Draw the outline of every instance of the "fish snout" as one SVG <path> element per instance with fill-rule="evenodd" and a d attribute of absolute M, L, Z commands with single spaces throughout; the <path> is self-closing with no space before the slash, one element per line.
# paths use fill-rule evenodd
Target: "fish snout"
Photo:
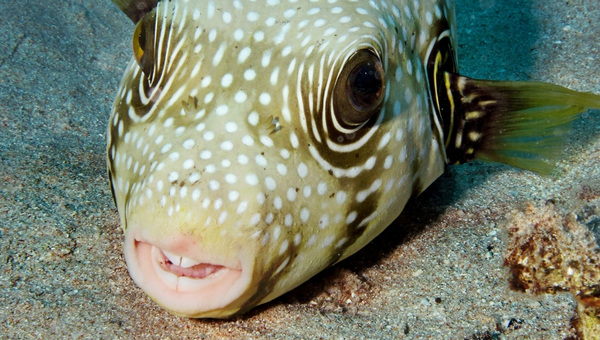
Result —
<path fill-rule="evenodd" d="M 251 288 L 254 256 L 250 256 L 241 248 L 234 246 L 226 252 L 219 252 L 208 244 L 204 244 L 183 233 L 172 232 L 168 235 L 152 235 L 141 226 L 131 225 L 126 231 L 124 253 L 129 272 L 135 283 L 158 304 L 177 315 L 192 317 L 223 317 L 236 313 L 253 292 Z M 236 248 L 240 251 L 230 251 Z"/>

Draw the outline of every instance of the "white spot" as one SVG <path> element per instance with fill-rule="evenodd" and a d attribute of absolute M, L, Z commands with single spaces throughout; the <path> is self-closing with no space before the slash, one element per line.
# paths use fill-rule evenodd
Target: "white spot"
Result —
<path fill-rule="evenodd" d="M 393 163 L 393 157 L 390 155 L 388 155 L 385 160 L 384 163 L 384 168 L 386 169 L 390 169 Z"/>
<path fill-rule="evenodd" d="M 321 216 L 319 220 L 318 225 L 320 229 L 324 229 L 328 226 L 330 222 L 329 221 L 329 215 L 327 214 L 325 214 Z"/>
<path fill-rule="evenodd" d="M 198 201 L 200 197 L 201 193 L 199 189 L 195 189 L 192 193 L 192 198 L 194 201 Z"/>
<path fill-rule="evenodd" d="M 259 42 L 263 40 L 264 40 L 264 32 L 259 30 L 254 33 L 253 37 L 255 41 Z"/>
<path fill-rule="evenodd" d="M 209 33 L 209 40 L 210 42 L 214 42 L 216 39 L 217 32 L 216 29 L 212 29 Z"/>
<path fill-rule="evenodd" d="M 267 189 L 272 191 L 273 190 L 276 188 L 276 181 L 271 177 L 267 176 L 265 179 L 265 184 Z"/>
<path fill-rule="evenodd" d="M 305 186 L 303 189 L 303 193 L 306 198 L 309 198 L 311 196 L 312 190 L 310 186 Z"/>
<path fill-rule="evenodd" d="M 298 138 L 294 132 L 292 131 L 290 134 L 290 141 L 292 145 L 293 148 L 296 149 L 299 147 L 299 142 Z"/>
<path fill-rule="evenodd" d="M 251 48 L 249 47 L 244 47 L 240 52 L 238 55 L 238 62 L 239 64 L 243 64 L 247 60 L 251 53 Z"/>
<path fill-rule="evenodd" d="M 229 73 L 228 73 L 224 75 L 221 80 L 221 85 L 223 88 L 227 88 L 232 84 L 233 80 L 233 75 Z"/>
<path fill-rule="evenodd" d="M 244 103 L 247 99 L 247 95 L 244 91 L 240 90 L 235 94 L 234 99 L 237 103 Z"/>
<path fill-rule="evenodd" d="M 268 225 L 272 224 L 273 220 L 274 220 L 274 216 L 273 213 L 268 213 L 265 219 L 265 221 Z"/>
<path fill-rule="evenodd" d="M 273 203 L 274 207 L 278 210 L 281 210 L 282 208 L 283 202 L 281 198 L 282 197 L 276 196 L 273 201 Z"/>
<path fill-rule="evenodd" d="M 301 162 L 298 166 L 297 170 L 299 175 L 301 178 L 305 178 L 308 174 L 308 168 L 305 163 Z"/>
<path fill-rule="evenodd" d="M 258 182 L 258 177 L 254 174 L 252 173 L 250 173 L 246 175 L 245 179 L 248 184 L 252 186 L 254 186 L 258 185 L 259 181 Z"/>
<path fill-rule="evenodd" d="M 215 53 L 212 61 L 212 65 L 214 66 L 218 66 L 222 60 L 227 45 L 226 43 L 222 43 L 219 47 Z M 216 37 L 216 31 L 214 30 L 209 33 L 209 40 L 214 31 L 215 39 Z"/>
<path fill-rule="evenodd" d="M 272 139 L 265 135 L 261 135 L 260 138 L 261 143 L 267 147 L 272 147 L 274 144 Z"/>
<path fill-rule="evenodd" d="M 327 184 L 324 182 L 320 182 L 317 187 L 317 191 L 319 195 L 324 195 L 326 193 L 327 189 Z"/>
<path fill-rule="evenodd" d="M 301 221 L 305 223 L 309 220 L 310 216 L 310 211 L 306 208 L 302 208 L 300 213 L 300 217 Z"/>
<path fill-rule="evenodd" d="M 209 198 L 205 198 L 202 203 L 202 207 L 205 209 L 207 209 L 210 204 L 211 200 Z"/>
<path fill-rule="evenodd" d="M 406 146 L 404 146 L 401 151 L 398 157 L 399 161 L 402 162 L 406 161 L 407 157 L 407 151 Z"/>
<path fill-rule="evenodd" d="M 237 160 L 238 163 L 244 165 L 248 164 L 249 160 L 247 156 L 243 154 L 239 154 L 241 155 L 238 155 Z"/>
<path fill-rule="evenodd" d="M 265 50 L 261 59 L 261 63 L 262 67 L 266 68 L 270 64 L 272 52 L 269 50 Z"/>
<path fill-rule="evenodd" d="M 174 118 L 170 117 L 168 118 L 164 121 L 163 126 L 166 128 L 172 126 L 174 121 Z"/>
<path fill-rule="evenodd" d="M 188 160 L 184 161 L 182 167 L 187 170 L 187 169 L 191 169 L 194 165 L 194 161 L 191 159 L 186 159 Z"/>
<path fill-rule="evenodd" d="M 254 80 L 256 76 L 256 72 L 255 71 L 251 69 L 247 69 L 244 73 L 244 79 L 248 81 Z"/>
<path fill-rule="evenodd" d="M 287 196 L 288 200 L 292 202 L 296 199 L 297 195 L 296 188 L 293 187 L 289 187 L 287 191 Z"/>
<path fill-rule="evenodd" d="M 343 191 L 338 191 L 335 196 L 336 202 L 339 204 L 337 205 L 341 205 L 346 201 L 347 197 L 347 194 Z"/>
<path fill-rule="evenodd" d="M 252 137 L 248 135 L 245 135 L 242 139 L 242 143 L 247 146 L 252 146 L 254 143 L 254 141 Z"/>
<path fill-rule="evenodd" d="M 396 136 L 395 136 L 396 141 L 401 141 L 403 137 L 404 132 L 402 128 L 398 128 L 398 130 L 396 132 Z"/>
<path fill-rule="evenodd" d="M 228 194 L 228 199 L 232 202 L 236 202 L 239 197 L 239 192 L 235 191 L 230 191 Z"/>
<path fill-rule="evenodd" d="M 211 84 L 212 78 L 209 76 L 205 76 L 201 81 L 201 86 L 205 88 L 209 86 Z"/>
<path fill-rule="evenodd" d="M 209 164 L 205 167 L 205 171 L 208 173 L 215 173 L 216 171 L 216 166 L 213 164 Z"/>
<path fill-rule="evenodd" d="M 204 160 L 207 160 L 211 158 L 212 156 L 212 155 L 211 151 L 207 150 L 205 150 L 200 153 L 200 158 Z"/>
<path fill-rule="evenodd" d="M 188 139 L 184 141 L 182 145 L 185 149 L 190 149 L 194 147 L 195 145 L 195 141 L 192 139 Z"/>
<path fill-rule="evenodd" d="M 229 107 L 227 105 L 223 104 L 218 106 L 215 111 L 217 115 L 222 116 L 228 113 L 229 109 Z"/>
<path fill-rule="evenodd" d="M 227 122 L 225 125 L 225 130 L 230 133 L 236 132 L 238 128 L 237 124 L 234 122 Z"/>
<path fill-rule="evenodd" d="M 227 174 L 225 177 L 225 181 L 230 184 L 233 184 L 237 182 L 237 177 L 235 175 L 231 174 Z"/>
<path fill-rule="evenodd" d="M 269 105 L 271 102 L 271 97 L 268 93 L 264 93 L 263 91 L 259 97 L 259 102 L 263 105 Z"/>
<path fill-rule="evenodd" d="M 222 17 L 224 23 L 227 24 L 231 23 L 232 18 L 231 13 L 227 12 L 223 12 Z"/>
<path fill-rule="evenodd" d="M 333 242 L 335 238 L 333 235 L 331 236 L 327 236 L 329 237 L 325 238 L 321 245 L 322 248 L 325 248 L 331 245 Z"/>
<path fill-rule="evenodd" d="M 244 31 L 241 29 L 236 29 L 234 32 L 234 39 L 239 42 L 240 41 L 243 39 L 244 35 Z"/>
<path fill-rule="evenodd" d="M 246 19 L 251 22 L 257 21 L 259 18 L 259 14 L 256 12 L 250 11 L 252 12 L 248 12 L 246 16 Z"/>
<path fill-rule="evenodd" d="M 288 240 L 284 240 L 280 247 L 279 252 L 280 257 L 282 255 L 283 255 L 288 248 L 288 244 L 289 244 Z"/>
<path fill-rule="evenodd" d="M 255 225 L 259 223 L 261 219 L 261 215 L 260 213 L 256 213 L 252 215 L 250 219 L 250 225 Z"/>
<path fill-rule="evenodd" d="M 270 78 L 270 83 L 272 86 L 276 86 L 277 84 L 278 77 L 279 71 L 279 67 L 276 67 L 272 72 Z"/>
<path fill-rule="evenodd" d="M 267 165 L 267 159 L 263 156 L 259 154 L 255 158 L 255 162 L 259 165 L 263 167 L 266 167 Z"/>
<path fill-rule="evenodd" d="M 172 147 L 172 144 L 165 144 L 161 149 L 161 153 L 165 153 L 169 151 Z"/>
<path fill-rule="evenodd" d="M 253 126 L 257 126 L 259 122 L 259 116 L 257 112 L 255 110 L 248 115 L 248 122 Z"/>
<path fill-rule="evenodd" d="M 283 164 L 279 163 L 278 165 L 277 163 L 277 170 L 280 175 L 285 176 L 287 173 L 287 167 Z"/>
<path fill-rule="evenodd" d="M 218 219 L 218 224 L 221 225 L 224 223 L 227 217 L 227 213 L 226 211 L 222 211 Z"/>
<path fill-rule="evenodd" d="M 209 188 L 214 191 L 218 190 L 220 188 L 220 184 L 219 182 L 215 180 L 211 180 L 209 183 Z"/>
<path fill-rule="evenodd" d="M 211 141 L 213 140 L 215 136 L 214 132 L 210 131 L 206 131 L 203 135 L 203 138 L 207 141 Z"/>
<path fill-rule="evenodd" d="M 355 221 L 357 216 L 357 212 L 356 211 L 352 211 L 347 217 L 346 220 L 346 224 L 350 224 Z"/>
<path fill-rule="evenodd" d="M 247 210 L 248 206 L 248 202 L 246 201 L 242 201 L 238 206 L 237 210 L 237 214 L 241 214 Z"/>
<path fill-rule="evenodd" d="M 232 142 L 230 141 L 225 141 L 221 143 L 220 148 L 225 151 L 230 151 L 232 150 L 234 146 Z"/>
<path fill-rule="evenodd" d="M 379 143 L 378 148 L 379 150 L 383 148 L 388 144 L 391 139 L 391 132 L 387 132 L 382 138 Z"/>
<path fill-rule="evenodd" d="M 170 183 L 173 183 L 178 180 L 179 176 L 180 175 L 176 172 L 171 172 L 170 174 L 169 172 L 168 179 Z"/>

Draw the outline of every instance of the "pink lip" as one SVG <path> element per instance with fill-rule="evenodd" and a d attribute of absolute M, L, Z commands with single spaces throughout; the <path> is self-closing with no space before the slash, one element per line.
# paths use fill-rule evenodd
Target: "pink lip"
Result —
<path fill-rule="evenodd" d="M 125 257 L 130 274 L 136 284 L 146 292 L 153 300 L 166 309 L 178 315 L 193 317 L 205 316 L 212 317 L 221 317 L 235 313 L 243 302 L 239 299 L 248 290 L 251 279 L 249 265 L 244 266 L 241 260 L 237 258 L 225 258 L 208 252 L 185 236 L 176 237 L 166 242 L 152 242 L 139 234 L 135 236 L 130 228 L 126 233 L 125 242 Z"/>

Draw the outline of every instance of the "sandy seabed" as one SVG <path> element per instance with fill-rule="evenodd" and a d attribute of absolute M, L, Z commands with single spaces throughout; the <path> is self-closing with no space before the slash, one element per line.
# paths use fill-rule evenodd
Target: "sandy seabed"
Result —
<path fill-rule="evenodd" d="M 0 1 L 0 338 L 271 338 L 275 339 L 326 338 L 381 338 L 512 339 L 516 338 L 551 339 L 574 338 L 582 334 L 578 300 L 566 287 L 550 294 L 515 287 L 515 273 L 504 264 L 515 238 L 511 227 L 530 217 L 535 224 L 536 209 L 545 209 L 550 203 L 556 220 L 569 219 L 584 229 L 588 241 L 600 236 L 600 111 L 589 111 L 578 120 L 563 159 L 552 175 L 546 177 L 500 165 L 473 163 L 453 167 L 408 207 L 394 225 L 363 250 L 291 292 L 236 319 L 221 321 L 183 319 L 170 315 L 150 301 L 130 280 L 123 260 L 118 215 L 112 201 L 105 168 L 105 134 L 110 108 L 122 73 L 131 55 L 130 38 L 134 27 L 109 0 Z M 463 74 L 478 78 L 547 81 L 581 91 L 600 93 L 600 4 L 596 1 L 460 1 L 456 4 L 459 33 L 459 63 Z"/>

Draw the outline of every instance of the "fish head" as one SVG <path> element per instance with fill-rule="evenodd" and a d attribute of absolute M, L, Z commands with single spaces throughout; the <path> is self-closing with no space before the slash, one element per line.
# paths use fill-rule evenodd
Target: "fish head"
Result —
<path fill-rule="evenodd" d="M 267 1 L 259 5 L 253 1 L 216 2 L 195 0 L 161 1 L 137 23 L 133 41 L 135 57 L 125 71 L 109 123 L 108 142 L 109 177 L 125 236 L 125 259 L 132 278 L 154 301 L 175 314 L 192 317 L 228 317 L 280 296 L 326 268 L 359 250 L 397 217 L 409 196 L 443 171 L 442 151 L 430 125 L 427 80 L 414 35 L 408 28 L 418 10 L 412 1 L 401 9 L 383 2 L 357 2 Z"/>

